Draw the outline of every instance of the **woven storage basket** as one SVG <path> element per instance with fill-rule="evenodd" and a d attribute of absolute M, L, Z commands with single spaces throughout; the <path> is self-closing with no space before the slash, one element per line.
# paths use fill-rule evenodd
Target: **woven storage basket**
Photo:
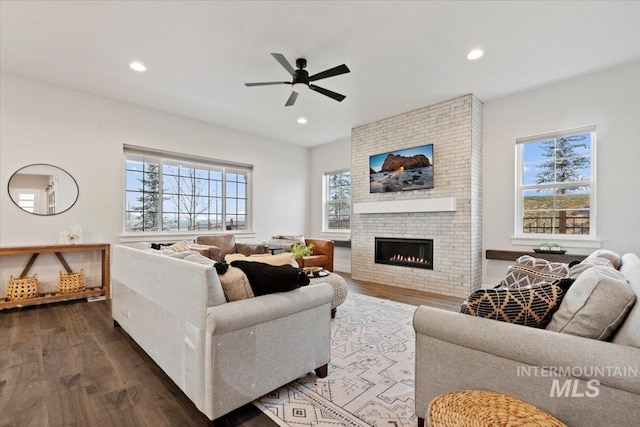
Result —
<path fill-rule="evenodd" d="M 36 273 L 31 277 L 15 278 L 11 275 L 6 296 L 7 300 L 20 300 L 32 298 L 39 296 L 39 285 Z"/>
<path fill-rule="evenodd" d="M 60 272 L 58 287 L 58 292 L 64 294 L 84 291 L 86 284 L 84 271 L 83 269 L 78 273 L 66 273 Z"/>
<path fill-rule="evenodd" d="M 501 393 L 486 391 L 463 391 L 450 393 L 436 397 L 430 402 L 426 416 L 428 426 L 433 427 L 561 427 L 566 427 L 565 424 L 534 406 L 511 396 Z"/>

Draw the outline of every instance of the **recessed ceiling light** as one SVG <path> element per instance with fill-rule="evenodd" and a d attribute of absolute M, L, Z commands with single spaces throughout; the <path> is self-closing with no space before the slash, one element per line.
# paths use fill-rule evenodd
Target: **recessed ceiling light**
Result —
<path fill-rule="evenodd" d="M 475 49 L 471 51 L 470 51 L 467 56 L 467 59 L 471 60 L 475 60 L 478 59 L 484 55 L 484 52 L 480 49 Z"/>
<path fill-rule="evenodd" d="M 136 71 L 142 72 L 146 71 L 146 68 L 142 63 L 138 62 L 133 62 L 131 63 L 130 64 L 130 68 Z"/>
<path fill-rule="evenodd" d="M 303 117 L 301 117 L 297 119 L 297 122 L 300 124 L 305 124 L 307 123 L 307 119 Z"/>

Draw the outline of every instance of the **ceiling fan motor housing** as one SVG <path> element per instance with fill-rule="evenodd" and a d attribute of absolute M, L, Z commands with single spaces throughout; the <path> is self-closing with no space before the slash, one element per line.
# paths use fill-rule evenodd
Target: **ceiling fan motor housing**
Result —
<path fill-rule="evenodd" d="M 297 69 L 299 70 L 295 70 L 295 75 L 293 78 L 292 84 L 300 83 L 308 85 L 309 83 L 309 76 L 307 71 L 302 69 Z"/>

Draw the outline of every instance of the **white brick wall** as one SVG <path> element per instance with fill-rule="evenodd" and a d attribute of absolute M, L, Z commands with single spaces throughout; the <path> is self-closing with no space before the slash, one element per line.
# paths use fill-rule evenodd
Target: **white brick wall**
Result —
<path fill-rule="evenodd" d="M 426 198 L 451 197 L 457 198 L 457 210 L 453 212 L 374 214 L 352 215 L 352 277 L 361 280 L 464 297 L 481 285 L 481 190 L 482 104 L 478 98 L 470 94 L 352 129 L 352 203 Z M 434 189 L 389 193 L 369 193 L 369 156 L 395 150 L 429 144 L 434 143 Z M 387 265 L 374 263 L 374 237 L 422 238 L 434 240 L 434 270 L 429 270 Z"/>

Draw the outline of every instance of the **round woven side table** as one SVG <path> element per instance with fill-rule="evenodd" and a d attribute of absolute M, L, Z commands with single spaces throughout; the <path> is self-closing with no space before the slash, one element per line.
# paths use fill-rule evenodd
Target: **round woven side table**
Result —
<path fill-rule="evenodd" d="M 565 424 L 531 404 L 525 402 L 509 395 L 488 391 L 463 391 L 450 393 L 436 397 L 430 402 L 426 416 L 427 425 L 432 427 L 566 427 Z"/>

